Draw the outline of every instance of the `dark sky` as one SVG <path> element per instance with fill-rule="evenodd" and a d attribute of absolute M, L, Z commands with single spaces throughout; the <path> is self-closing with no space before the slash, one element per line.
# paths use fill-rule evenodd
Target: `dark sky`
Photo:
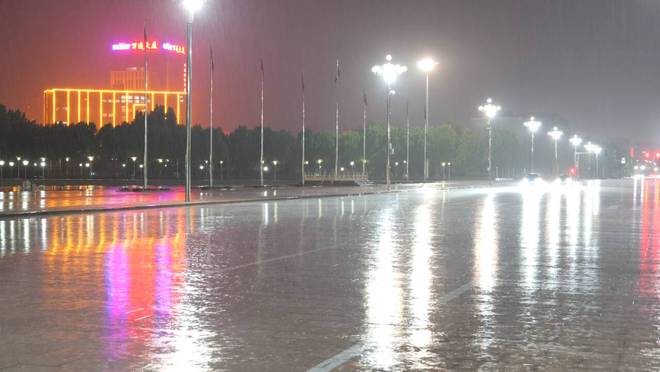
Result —
<path fill-rule="evenodd" d="M 508 111 L 518 114 L 554 114 L 562 116 L 585 136 L 625 137 L 655 143 L 660 117 L 660 2 L 651 0 L 209 0 L 195 23 L 193 99 L 194 122 L 207 123 L 208 51 L 211 42 L 216 56 L 217 120 L 226 130 L 241 124 L 252 126 L 258 124 L 259 57 L 264 59 L 266 74 L 266 123 L 276 128 L 298 129 L 300 124 L 300 71 L 306 72 L 308 126 L 313 129 L 331 129 L 334 124 L 334 64 L 338 57 L 342 64 L 340 89 L 341 127 L 361 127 L 362 89 L 366 90 L 370 102 L 369 115 L 374 120 L 384 119 L 384 88 L 369 70 L 373 64 L 382 62 L 387 52 L 412 69 L 399 81 L 394 106 L 394 119 L 401 121 L 406 99 L 410 100 L 413 125 L 423 125 L 423 76 L 413 68 L 416 59 L 430 53 L 442 62 L 432 79 L 432 123 L 451 121 L 468 126 L 481 100 L 491 95 Z M 119 39 L 140 39 L 145 20 L 152 35 L 185 43 L 185 18 L 177 0 L 56 0 L 0 0 L 0 32 L 3 48 L 0 59 L 0 103 L 27 111 L 30 117 L 41 120 L 41 93 L 44 88 L 59 86 L 106 87 L 117 57 L 110 54 L 108 45 Z"/>

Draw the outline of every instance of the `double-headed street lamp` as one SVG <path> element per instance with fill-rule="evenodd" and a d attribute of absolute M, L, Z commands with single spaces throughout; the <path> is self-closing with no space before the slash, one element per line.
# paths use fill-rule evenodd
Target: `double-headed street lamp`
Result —
<path fill-rule="evenodd" d="M 430 103 L 429 98 L 429 76 L 430 74 L 438 63 L 433 58 L 427 57 L 422 59 L 417 62 L 418 69 L 425 73 L 425 106 L 424 115 L 425 121 L 424 130 L 423 163 L 424 170 L 423 174 L 424 180 L 427 180 L 429 171 L 427 156 L 427 135 L 429 120 Z"/>
<path fill-rule="evenodd" d="M 578 136 L 574 134 L 569 140 L 569 141 L 574 148 L 574 162 L 575 176 L 579 178 L 579 168 L 578 153 L 577 149 L 581 144 L 583 140 Z"/>
<path fill-rule="evenodd" d="M 187 25 L 187 49 L 186 80 L 185 84 L 186 88 L 186 142 L 185 165 L 185 201 L 190 203 L 191 185 L 191 104 L 192 61 L 192 29 L 195 13 L 200 10 L 205 0 L 183 0 L 182 4 L 189 14 Z"/>
<path fill-rule="evenodd" d="M 534 171 L 534 144 L 535 134 L 542 125 L 542 122 L 538 121 L 533 116 L 528 120 L 522 124 L 530 131 L 531 135 L 531 141 L 530 164 L 530 172 L 533 173 Z"/>
<path fill-rule="evenodd" d="M 492 120 L 496 117 L 498 112 L 502 109 L 500 106 L 493 104 L 492 98 L 488 98 L 485 104 L 478 107 L 478 110 L 483 113 L 486 117 L 487 121 L 488 133 L 488 168 L 487 168 L 489 180 L 492 180 Z"/>
<path fill-rule="evenodd" d="M 390 187 L 390 163 L 391 149 L 390 130 L 391 108 L 391 95 L 395 94 L 395 92 L 392 88 L 392 86 L 397 80 L 400 75 L 407 71 L 407 67 L 405 66 L 391 63 L 392 57 L 389 53 L 386 57 L 386 63 L 382 65 L 377 65 L 373 66 L 372 71 L 373 73 L 382 77 L 387 87 L 387 126 L 386 130 L 387 142 L 387 147 L 386 152 L 387 152 L 385 168 L 386 183 L 388 188 Z"/>
<path fill-rule="evenodd" d="M 552 139 L 554 142 L 554 150 L 555 170 L 555 174 L 558 175 L 559 174 L 558 159 L 558 142 L 561 137 L 564 133 L 555 126 L 552 130 L 547 133 Z"/>

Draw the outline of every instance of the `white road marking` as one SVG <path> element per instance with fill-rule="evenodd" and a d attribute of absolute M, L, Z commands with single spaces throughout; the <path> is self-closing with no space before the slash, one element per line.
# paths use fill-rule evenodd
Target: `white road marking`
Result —
<path fill-rule="evenodd" d="M 307 372 L 329 372 L 339 367 L 354 358 L 360 355 L 364 350 L 365 345 L 361 343 L 358 343 L 325 360 L 313 367 L 307 370 Z M 469 282 L 449 292 L 437 300 L 439 304 L 446 304 L 462 295 L 473 287 L 473 283 Z"/>

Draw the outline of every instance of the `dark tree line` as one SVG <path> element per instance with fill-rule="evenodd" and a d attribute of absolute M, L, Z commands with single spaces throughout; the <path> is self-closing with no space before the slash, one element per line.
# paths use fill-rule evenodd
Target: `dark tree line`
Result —
<path fill-rule="evenodd" d="M 132 177 L 134 173 L 139 176 L 143 154 L 144 118 L 139 113 L 133 122 L 116 126 L 106 125 L 98 129 L 94 123 L 79 123 L 68 126 L 61 124 L 43 126 L 27 119 L 23 113 L 0 105 L 0 158 L 7 162 L 19 156 L 36 163 L 41 157 L 46 158 L 48 174 L 57 177 L 89 176 L 86 169 L 93 169 L 95 177 Z M 486 177 L 487 159 L 487 133 L 484 127 L 472 128 L 448 123 L 430 127 L 427 138 L 430 177 L 438 180 L 447 176 L 450 162 L 452 177 Z M 185 151 L 185 127 L 177 125 L 173 111 L 158 107 L 148 116 L 148 163 L 150 178 L 182 178 Z M 259 128 L 239 127 L 227 134 L 220 129 L 214 129 L 214 171 L 216 178 L 255 179 L 259 173 Z M 493 164 L 500 176 L 520 176 L 529 166 L 529 136 L 517 127 L 500 126 L 494 129 L 493 142 Z M 301 133 L 264 128 L 264 149 L 265 163 L 270 166 L 274 159 L 278 161 L 278 177 L 285 179 L 299 179 L 301 168 Z M 334 173 L 334 132 L 312 132 L 308 130 L 305 137 L 308 174 Z M 366 143 L 366 168 L 371 179 L 384 179 L 386 132 L 383 124 L 373 123 L 367 126 Z M 344 168 L 344 174 L 362 173 L 362 130 L 345 130 L 340 135 L 339 166 Z M 194 125 L 192 132 L 192 166 L 194 178 L 205 177 L 208 171 L 209 129 Z M 392 129 L 392 174 L 395 179 L 402 179 L 405 173 L 406 147 L 406 128 L 396 124 Z M 410 179 L 421 179 L 423 175 L 423 128 L 410 128 L 409 151 L 409 167 Z M 539 171 L 552 172 L 554 161 L 552 143 L 540 134 L 536 142 L 536 164 Z M 600 160 L 602 169 L 610 168 L 610 172 L 617 171 L 621 153 L 615 146 L 607 146 Z M 562 172 L 572 165 L 573 151 L 567 141 L 563 141 L 560 148 L 560 165 Z"/>

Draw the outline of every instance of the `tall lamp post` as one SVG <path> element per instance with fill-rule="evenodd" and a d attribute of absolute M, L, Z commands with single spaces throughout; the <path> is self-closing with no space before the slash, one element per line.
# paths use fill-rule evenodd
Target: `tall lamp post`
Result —
<path fill-rule="evenodd" d="M 492 121 L 497 115 L 501 108 L 500 106 L 493 104 L 492 98 L 488 98 L 485 104 L 478 107 L 478 110 L 483 113 L 486 117 L 487 121 L 488 137 L 488 169 L 487 167 L 489 181 L 493 180 L 492 175 Z"/>
<path fill-rule="evenodd" d="M 424 132 L 423 159 L 424 164 L 423 165 L 424 169 L 423 176 L 424 180 L 428 180 L 429 169 L 427 155 L 427 136 L 429 120 L 430 103 L 429 98 L 429 76 L 430 74 L 438 63 L 433 58 L 427 57 L 422 59 L 417 62 L 418 69 L 425 73 L 425 106 L 424 115 L 425 119 Z"/>
<path fill-rule="evenodd" d="M 542 125 L 542 122 L 538 121 L 533 116 L 528 120 L 522 124 L 530 131 L 531 135 L 531 140 L 530 163 L 530 172 L 533 173 L 534 171 L 534 144 L 535 134 Z"/>
<path fill-rule="evenodd" d="M 554 150 L 555 170 L 555 174 L 558 175 L 559 174 L 558 159 L 558 142 L 561 137 L 564 133 L 555 126 L 552 130 L 547 133 L 552 139 L 554 142 Z"/>
<path fill-rule="evenodd" d="M 603 148 L 598 145 L 594 145 L 593 152 L 595 156 L 596 160 L 596 178 L 599 179 L 600 179 L 599 165 L 599 156 Z"/>
<path fill-rule="evenodd" d="M 183 7 L 188 11 L 189 15 L 187 23 L 187 49 L 186 80 L 185 84 L 186 88 L 186 142 L 185 165 L 185 201 L 190 203 L 191 197 L 191 101 L 192 64 L 192 29 L 195 13 L 200 10 L 205 0 L 182 0 Z"/>
<path fill-rule="evenodd" d="M 407 71 L 407 67 L 405 66 L 391 63 L 392 57 L 389 53 L 386 57 L 386 63 L 382 65 L 377 65 L 373 66 L 372 71 L 373 73 L 382 77 L 387 87 L 387 121 L 386 134 L 387 138 L 386 174 L 386 182 L 388 189 L 390 186 L 390 160 L 391 152 L 390 129 L 391 107 L 391 96 L 396 93 L 392 88 L 392 86 L 396 81 L 400 75 Z"/>
<path fill-rule="evenodd" d="M 274 173 L 274 185 L 278 184 L 277 183 L 277 170 L 278 160 L 274 160 L 272 161 Z"/>
<path fill-rule="evenodd" d="M 4 160 L 0 160 L 0 182 L 2 182 L 4 177 L 3 174 L 5 163 L 5 161 Z"/>
<path fill-rule="evenodd" d="M 574 134 L 569 140 L 569 141 L 574 148 L 574 164 L 575 174 L 576 178 L 579 177 L 579 164 L 577 150 L 583 140 L 578 136 Z"/>

